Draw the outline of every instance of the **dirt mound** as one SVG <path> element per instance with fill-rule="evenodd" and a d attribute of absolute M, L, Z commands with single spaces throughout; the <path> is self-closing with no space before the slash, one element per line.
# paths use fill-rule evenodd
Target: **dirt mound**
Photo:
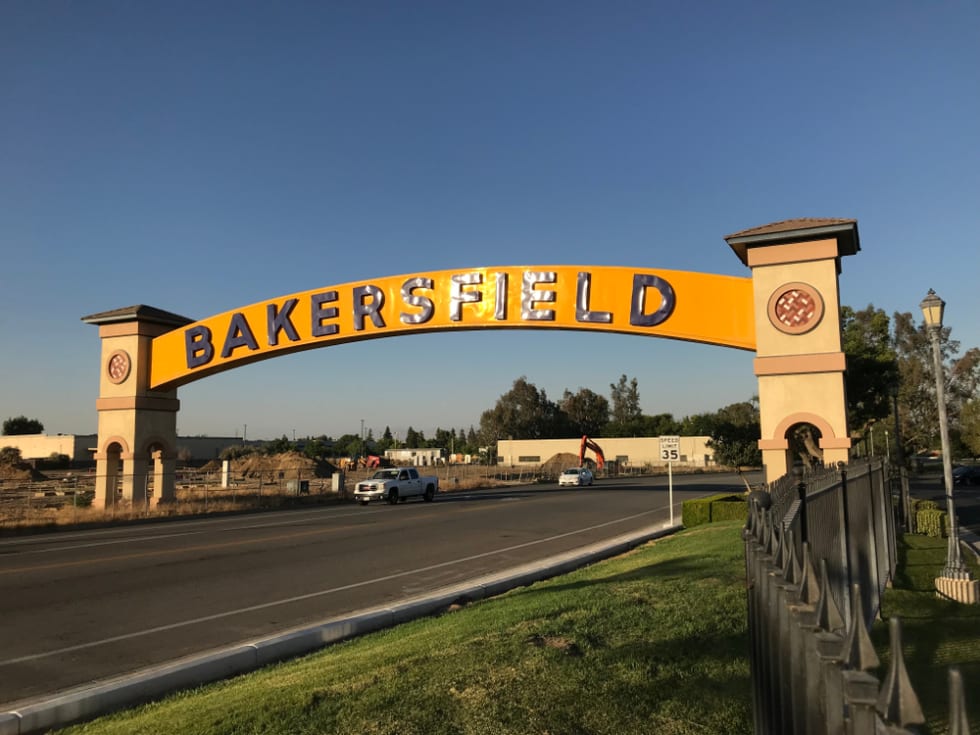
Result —
<path fill-rule="evenodd" d="M 312 459 L 298 452 L 288 452 L 283 454 L 269 455 L 254 453 L 230 461 L 230 472 L 237 477 L 250 478 L 267 476 L 282 472 L 285 478 L 309 477 L 329 477 L 337 470 L 331 463 Z M 221 467 L 221 460 L 213 460 L 202 468 L 208 471 L 219 471 Z"/>
<path fill-rule="evenodd" d="M 13 463 L 0 463 L 0 480 L 31 481 L 38 481 L 48 479 L 45 475 L 31 467 L 31 465 L 25 462 L 17 462 Z"/>
<path fill-rule="evenodd" d="M 556 476 L 569 467 L 577 467 L 579 464 L 579 456 L 573 453 L 559 453 L 554 455 L 541 465 L 541 471 L 544 476 Z"/>

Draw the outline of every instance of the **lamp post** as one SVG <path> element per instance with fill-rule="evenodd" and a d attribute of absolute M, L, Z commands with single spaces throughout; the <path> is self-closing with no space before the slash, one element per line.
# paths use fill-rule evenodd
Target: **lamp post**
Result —
<path fill-rule="evenodd" d="M 960 552 L 958 526 L 953 495 L 952 466 L 948 431 L 943 369 L 940 348 L 940 339 L 945 303 L 931 288 L 926 297 L 920 304 L 932 344 L 937 396 L 937 404 L 943 459 L 943 466 L 947 511 L 949 522 L 949 537 L 946 564 L 941 573 L 943 577 L 958 579 L 970 579 L 971 576 L 962 559 Z"/>

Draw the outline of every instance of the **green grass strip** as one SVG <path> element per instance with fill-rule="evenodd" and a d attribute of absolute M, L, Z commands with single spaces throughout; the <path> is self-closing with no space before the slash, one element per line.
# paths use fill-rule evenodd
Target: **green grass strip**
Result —
<path fill-rule="evenodd" d="M 741 522 L 708 525 L 651 543 L 626 555 L 437 617 L 417 621 L 338 645 L 297 660 L 68 729 L 70 733 L 135 735 L 304 734 L 492 735 L 656 733 L 666 735 L 746 733 L 752 730 Z"/>
<path fill-rule="evenodd" d="M 911 681 L 925 713 L 929 734 L 938 735 L 948 732 L 948 668 L 957 665 L 962 673 L 967 694 L 965 698 L 970 722 L 975 729 L 980 723 L 980 698 L 969 695 L 980 683 L 980 606 L 957 603 L 937 597 L 934 582 L 945 562 L 947 550 L 947 539 L 920 535 L 905 535 L 898 538 L 898 571 L 893 588 L 885 590 L 881 613 L 883 618 L 901 617 L 903 630 L 903 652 Z M 887 622 L 881 621 L 873 627 L 872 638 L 883 664 L 874 674 L 884 679 L 889 658 Z M 980 577 L 980 570 L 973 555 L 964 551 L 964 560 L 976 579 Z"/>

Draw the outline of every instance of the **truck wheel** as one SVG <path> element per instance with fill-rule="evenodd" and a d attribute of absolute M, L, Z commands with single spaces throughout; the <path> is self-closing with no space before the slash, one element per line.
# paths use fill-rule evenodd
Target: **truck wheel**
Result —
<path fill-rule="evenodd" d="M 423 497 L 425 502 L 432 502 L 434 499 L 434 488 L 431 484 L 427 486 Z"/>
<path fill-rule="evenodd" d="M 397 504 L 399 498 L 398 489 L 391 489 L 387 499 L 389 504 L 393 505 Z"/>

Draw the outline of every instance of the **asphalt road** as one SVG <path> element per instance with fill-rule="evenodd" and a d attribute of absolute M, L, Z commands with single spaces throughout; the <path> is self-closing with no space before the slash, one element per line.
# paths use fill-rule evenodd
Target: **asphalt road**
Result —
<path fill-rule="evenodd" d="M 192 654 L 263 637 L 499 571 L 667 521 L 669 509 L 666 477 L 637 480 L 602 480 L 590 489 L 559 489 L 555 486 L 442 494 L 432 503 L 411 501 L 397 505 L 340 506 L 0 539 L 0 703 L 9 703 L 116 676 Z M 734 475 L 675 476 L 674 509 L 677 524 L 684 499 L 744 486 Z"/>

